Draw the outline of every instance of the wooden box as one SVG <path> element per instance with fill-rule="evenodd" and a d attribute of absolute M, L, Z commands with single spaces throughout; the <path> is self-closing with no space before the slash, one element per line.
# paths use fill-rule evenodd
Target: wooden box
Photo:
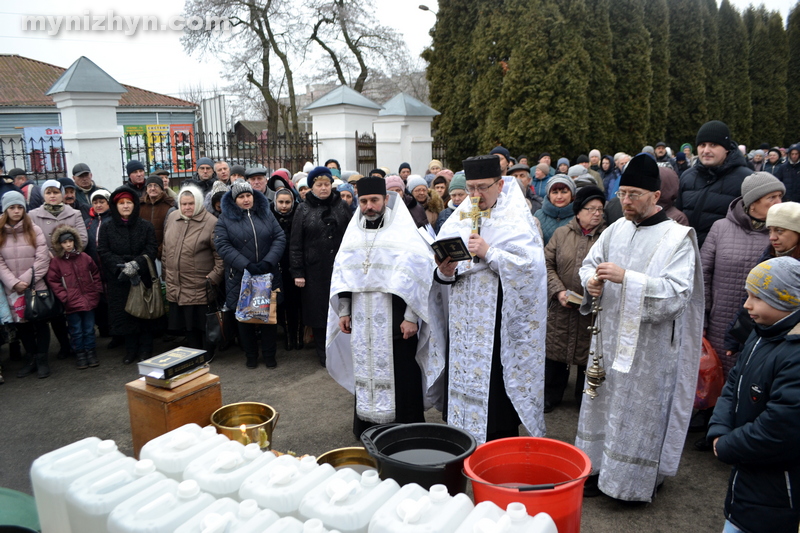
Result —
<path fill-rule="evenodd" d="M 141 378 L 126 384 L 134 452 L 134 456 L 138 459 L 142 446 L 152 439 L 188 423 L 195 423 L 201 426 L 209 426 L 211 414 L 222 406 L 221 386 L 219 377 L 209 373 L 171 390 L 152 386 L 145 383 Z"/>

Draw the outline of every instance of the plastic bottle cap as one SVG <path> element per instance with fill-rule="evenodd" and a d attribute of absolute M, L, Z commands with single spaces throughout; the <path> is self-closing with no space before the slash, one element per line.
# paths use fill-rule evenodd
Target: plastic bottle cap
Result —
<path fill-rule="evenodd" d="M 300 461 L 300 467 L 303 472 L 307 472 L 317 467 L 318 466 L 317 461 L 315 456 L 304 456 Z"/>
<path fill-rule="evenodd" d="M 238 517 L 244 520 L 247 520 L 251 518 L 260 511 L 259 510 L 256 500 L 252 499 L 246 499 L 241 502 L 239 506 Z"/>
<path fill-rule="evenodd" d="M 445 485 L 440 484 L 436 484 L 431 487 L 430 492 L 430 497 L 431 501 L 437 503 L 445 501 L 449 498 L 449 494 L 447 489 Z"/>
<path fill-rule="evenodd" d="M 303 533 L 322 533 L 326 530 L 324 530 L 323 522 L 318 519 L 314 518 L 307 520 L 304 524 L 303 529 Z"/>
<path fill-rule="evenodd" d="M 114 440 L 104 440 L 97 444 L 97 454 L 104 455 L 115 452 L 117 450 L 117 446 Z"/>
<path fill-rule="evenodd" d="M 367 470 L 362 473 L 361 484 L 366 487 L 370 487 L 378 485 L 381 481 L 378 474 L 376 470 Z"/>
<path fill-rule="evenodd" d="M 517 502 L 511 502 L 507 507 L 507 514 L 515 521 L 528 517 L 526 508 L 524 504 Z"/>
<path fill-rule="evenodd" d="M 177 492 L 178 497 L 184 499 L 188 499 L 192 498 L 196 496 L 200 493 L 200 488 L 198 484 L 195 480 L 187 480 L 182 482 L 178 485 Z"/>
<path fill-rule="evenodd" d="M 153 461 L 149 459 L 144 459 L 137 462 L 134 469 L 134 474 L 137 476 L 143 476 L 155 472 L 156 469 Z"/>
<path fill-rule="evenodd" d="M 207 426 L 202 428 L 201 431 L 201 440 L 205 440 L 212 437 L 216 436 L 217 434 L 216 428 L 212 425 L 211 426 Z"/>
<path fill-rule="evenodd" d="M 258 443 L 252 443 L 245 446 L 244 457 L 246 460 L 251 461 L 256 459 L 262 455 L 260 448 Z"/>

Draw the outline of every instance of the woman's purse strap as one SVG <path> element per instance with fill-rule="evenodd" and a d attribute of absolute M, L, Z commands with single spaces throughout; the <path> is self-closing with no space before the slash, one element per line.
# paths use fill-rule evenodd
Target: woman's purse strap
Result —
<path fill-rule="evenodd" d="M 155 285 L 158 280 L 158 278 L 156 270 L 152 260 L 149 256 L 145 254 L 144 256 L 150 273 L 151 279 L 154 285 Z"/>

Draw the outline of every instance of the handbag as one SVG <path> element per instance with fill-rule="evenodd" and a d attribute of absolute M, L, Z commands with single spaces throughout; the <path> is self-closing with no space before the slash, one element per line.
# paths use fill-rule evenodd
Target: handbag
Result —
<path fill-rule="evenodd" d="M 146 260 L 151 279 L 151 287 L 147 287 L 141 282 L 134 286 L 132 285 L 130 289 L 124 310 L 129 314 L 137 318 L 148 320 L 159 318 L 165 314 L 165 308 L 161 292 L 161 284 L 152 261 L 148 256 L 144 255 Z"/>
<path fill-rule="evenodd" d="M 702 352 L 700 361 L 696 391 L 694 403 L 694 408 L 702 410 L 714 407 L 720 395 L 725 383 L 725 378 L 721 362 L 715 350 L 709 341 L 704 337 L 702 340 Z"/>
<path fill-rule="evenodd" d="M 24 319 L 31 322 L 42 321 L 46 321 L 62 313 L 61 305 L 53 293 L 49 288 L 39 291 L 35 290 L 35 270 L 32 268 L 31 282 L 28 288 L 24 292 L 25 305 L 24 314 Z"/>
<path fill-rule="evenodd" d="M 212 285 L 209 280 L 206 280 L 206 286 L 208 301 L 208 311 L 205 318 L 206 326 L 206 335 L 209 341 L 215 344 L 223 342 L 226 340 L 223 324 L 224 320 L 224 312 L 219 306 L 216 293 L 213 289 Z"/>
<path fill-rule="evenodd" d="M 277 324 L 277 293 L 278 289 L 272 290 L 272 274 L 257 275 L 253 276 L 245 270 L 242 279 L 240 294 L 235 315 L 238 322 L 257 324 Z"/>

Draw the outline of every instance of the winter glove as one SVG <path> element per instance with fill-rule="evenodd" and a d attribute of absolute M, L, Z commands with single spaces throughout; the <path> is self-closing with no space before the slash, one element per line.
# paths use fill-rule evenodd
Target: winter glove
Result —
<path fill-rule="evenodd" d="M 266 274 L 271 272 L 273 267 L 272 266 L 267 260 L 263 260 L 258 263 L 258 266 L 262 268 L 263 272 L 261 273 Z"/>
<path fill-rule="evenodd" d="M 130 261 L 125 263 L 123 268 L 122 273 L 129 277 L 134 277 L 132 276 L 138 275 L 139 266 L 136 261 Z"/>
<path fill-rule="evenodd" d="M 137 286 L 141 281 L 141 279 L 139 275 L 137 274 L 133 276 L 132 275 L 129 279 L 132 287 L 133 286 Z"/>
<path fill-rule="evenodd" d="M 249 263 L 246 268 L 247 271 L 252 275 L 260 275 L 265 273 L 267 272 L 262 269 L 261 264 L 261 263 Z"/>

